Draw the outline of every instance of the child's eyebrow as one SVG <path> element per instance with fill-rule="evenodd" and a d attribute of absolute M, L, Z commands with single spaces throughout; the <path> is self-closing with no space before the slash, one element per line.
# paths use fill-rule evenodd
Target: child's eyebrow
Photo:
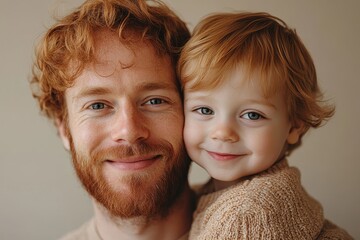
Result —
<path fill-rule="evenodd" d="M 256 99 L 253 99 L 246 101 L 246 103 L 251 104 L 255 104 L 264 105 L 272 108 L 276 110 L 277 109 L 276 105 L 270 102 L 271 101 L 261 100 Z"/>
<path fill-rule="evenodd" d="M 263 105 L 274 109 L 277 110 L 277 106 L 269 101 L 260 99 L 247 99 L 241 102 L 245 105 L 252 104 Z M 185 97 L 184 102 L 193 101 L 208 101 L 209 99 L 209 98 L 214 100 L 217 101 L 209 94 L 207 95 L 193 95 L 190 97 Z"/>

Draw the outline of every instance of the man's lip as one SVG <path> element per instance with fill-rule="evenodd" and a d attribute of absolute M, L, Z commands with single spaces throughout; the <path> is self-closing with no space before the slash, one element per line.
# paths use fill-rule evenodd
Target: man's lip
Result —
<path fill-rule="evenodd" d="M 126 163 L 133 163 L 143 161 L 153 160 L 154 159 L 160 157 L 160 155 L 152 154 L 148 154 L 150 155 L 134 156 L 129 157 L 115 158 L 116 157 L 105 160 L 111 162 Z"/>
<path fill-rule="evenodd" d="M 138 170 L 151 166 L 155 161 L 159 160 L 161 156 L 159 155 L 150 155 L 152 156 L 147 156 L 133 157 L 117 159 L 110 159 L 105 161 L 105 163 L 109 164 L 111 166 L 116 168 L 120 170 Z"/>
<path fill-rule="evenodd" d="M 231 160 L 235 159 L 241 156 L 244 156 L 240 154 L 218 153 L 220 152 L 207 151 L 207 152 L 210 156 L 216 160 L 222 161 Z"/>

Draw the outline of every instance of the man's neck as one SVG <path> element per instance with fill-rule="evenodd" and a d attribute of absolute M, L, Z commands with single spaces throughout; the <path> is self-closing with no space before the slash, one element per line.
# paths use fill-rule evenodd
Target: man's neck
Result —
<path fill-rule="evenodd" d="M 94 200 L 93 199 L 95 215 L 95 224 L 96 230 L 102 240 L 125 239 L 138 240 L 157 239 L 178 239 L 187 234 L 190 228 L 192 220 L 192 214 L 194 206 L 194 197 L 192 192 L 187 185 L 183 192 L 179 197 L 170 210 L 168 215 L 162 218 L 154 220 L 148 220 L 143 217 L 138 217 L 130 219 L 122 219 L 111 217 L 107 211 Z"/>

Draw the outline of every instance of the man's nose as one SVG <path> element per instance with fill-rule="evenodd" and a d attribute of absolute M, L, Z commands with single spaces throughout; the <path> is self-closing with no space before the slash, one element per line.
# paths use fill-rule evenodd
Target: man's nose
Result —
<path fill-rule="evenodd" d="M 212 139 L 221 141 L 226 142 L 236 142 L 240 140 L 240 138 L 235 126 L 232 126 L 235 124 L 228 122 L 230 121 L 224 121 L 226 122 L 219 123 L 213 128 L 211 133 L 210 136 Z"/>
<path fill-rule="evenodd" d="M 114 120 L 112 124 L 112 137 L 113 141 L 120 142 L 124 142 L 132 144 L 146 139 L 150 136 L 150 129 L 148 128 L 146 118 L 141 111 L 137 108 L 135 104 L 128 103 L 123 106 L 116 112 L 114 116 Z"/>

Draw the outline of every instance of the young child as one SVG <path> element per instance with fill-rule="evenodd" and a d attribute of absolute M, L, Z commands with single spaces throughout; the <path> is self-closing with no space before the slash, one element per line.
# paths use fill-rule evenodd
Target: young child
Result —
<path fill-rule="evenodd" d="M 301 185 L 299 169 L 288 166 L 287 155 L 301 144 L 301 139 L 308 129 L 318 127 L 333 115 L 335 109 L 330 105 L 325 105 L 318 86 L 314 64 L 308 52 L 294 30 L 290 29 L 282 20 L 266 13 L 231 13 L 212 15 L 201 21 L 195 29 L 192 37 L 183 50 L 179 63 L 179 72 L 184 92 L 185 125 L 184 138 L 187 150 L 192 160 L 207 170 L 212 178 L 200 191 L 200 196 L 189 239 L 353 239 L 346 232 L 325 219 L 321 205 L 308 194 Z"/>

